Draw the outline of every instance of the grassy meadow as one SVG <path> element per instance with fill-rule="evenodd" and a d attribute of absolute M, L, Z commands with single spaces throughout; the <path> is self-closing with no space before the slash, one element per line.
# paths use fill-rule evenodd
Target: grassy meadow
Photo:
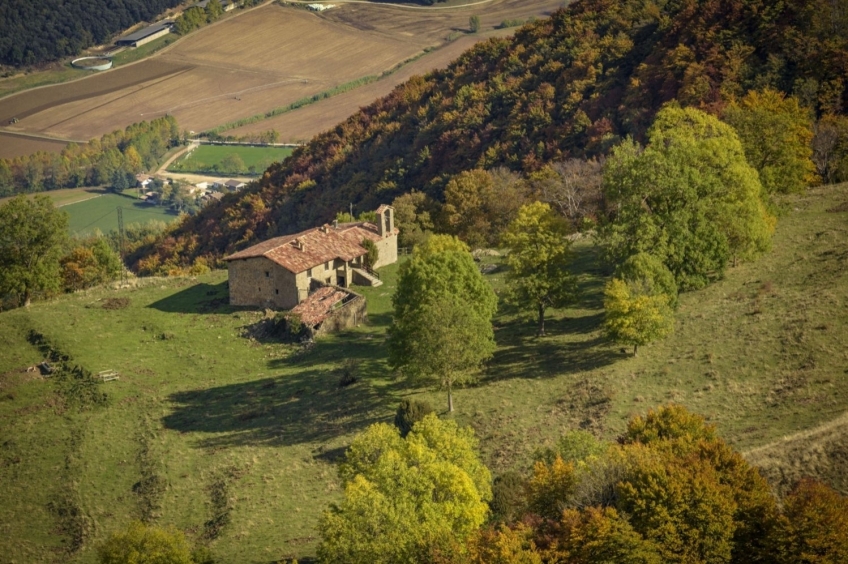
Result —
<path fill-rule="evenodd" d="M 146 223 L 152 220 L 158 220 L 170 222 L 176 219 L 177 215 L 163 207 L 144 204 L 132 196 L 109 193 L 104 193 L 97 197 L 85 199 L 81 201 L 63 205 L 62 209 L 69 214 L 69 233 L 80 235 L 93 232 L 97 229 L 105 233 L 117 229 L 117 207 L 121 207 L 125 226 L 134 223 Z"/>
<path fill-rule="evenodd" d="M 268 563 L 293 556 L 308 561 L 317 545 L 315 526 L 322 508 L 342 495 L 334 466 L 354 435 L 375 421 L 390 421 L 400 399 L 411 396 L 430 401 L 445 417 L 446 399 L 443 391 L 416 387 L 393 376 L 386 365 L 385 337 L 398 265 L 382 268 L 383 287 L 360 289 L 368 298 L 369 322 L 348 332 L 323 338 L 309 351 L 276 342 L 260 330 L 264 313 L 227 306 L 226 272 L 214 272 L 197 278 L 141 279 L 125 290 L 94 289 L 0 314 L 4 346 L 0 355 L 0 514 L 0 553 L 8 562 L 95 562 L 94 547 L 113 531 L 138 517 L 180 528 L 195 542 L 207 544 L 222 562 Z M 528 471 L 536 449 L 552 443 L 566 429 L 584 428 L 609 439 L 617 435 L 631 415 L 672 400 L 706 416 L 733 445 L 763 461 L 778 490 L 803 473 L 817 475 L 848 494 L 845 428 L 848 321 L 844 312 L 848 293 L 848 184 L 785 198 L 772 252 L 755 263 L 738 266 L 709 288 L 681 296 L 674 334 L 664 342 L 642 348 L 635 359 L 602 337 L 602 289 L 606 279 L 590 240 L 577 241 L 575 251 L 583 298 L 577 307 L 550 313 L 547 337 L 537 339 L 532 316 L 503 305 L 494 323 L 498 349 L 477 384 L 455 391 L 456 420 L 477 430 L 484 460 L 496 474 L 511 469 Z M 121 379 L 98 385 L 108 396 L 107 406 L 79 410 L 66 407 L 54 391 L 56 383 L 21 369 L 42 360 L 49 345 L 91 371 L 119 370 Z M 351 358 L 359 361 L 357 384 L 339 388 L 340 368 Z M 503 288 L 504 270 L 500 267 L 486 275 L 497 291 Z M 828 445 L 815 441 L 819 429 L 827 429 Z M 500 256 L 486 256 L 482 261 L 500 265 Z"/>
<path fill-rule="evenodd" d="M 170 172 L 207 172 L 217 170 L 221 167 L 224 160 L 231 155 L 238 155 L 243 161 L 245 168 L 241 173 L 245 172 L 252 167 L 256 171 L 265 171 L 273 162 L 282 161 L 292 153 L 293 149 L 289 147 L 272 147 L 221 145 L 201 145 L 173 163 L 166 169 Z M 220 168 L 221 173 L 241 174 L 235 171 L 230 171 Z"/>

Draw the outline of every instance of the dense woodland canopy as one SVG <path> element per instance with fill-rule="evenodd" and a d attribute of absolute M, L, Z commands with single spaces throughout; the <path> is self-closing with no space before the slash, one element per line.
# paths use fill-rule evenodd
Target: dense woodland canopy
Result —
<path fill-rule="evenodd" d="M 15 66 L 34 65 L 78 54 L 85 48 L 109 41 L 112 36 L 143 21 L 150 21 L 166 10 L 180 4 L 182 0 L 121 0 L 117 2 L 108 0 L 4 0 L 0 5 L 0 63 Z"/>
<path fill-rule="evenodd" d="M 673 99 L 720 115 L 730 102 L 751 90 L 770 88 L 794 96 L 817 117 L 842 114 L 848 100 L 848 4 L 843 0 L 800 0 L 777 3 L 766 0 L 602 0 L 575 2 L 546 19 L 526 25 L 510 38 L 494 38 L 471 49 L 446 69 L 414 78 L 329 131 L 319 135 L 285 162 L 270 167 L 257 188 L 242 195 L 239 202 L 213 206 L 187 221 L 161 245 L 141 250 L 134 260 L 146 257 L 148 266 L 189 264 L 197 255 L 213 258 L 273 235 L 292 232 L 331 219 L 340 206 L 351 202 L 360 209 L 370 209 L 414 188 L 437 202 L 444 201 L 444 188 L 453 176 L 468 169 L 504 167 L 529 174 L 551 162 L 605 154 L 628 135 L 641 142 L 661 105 Z"/>

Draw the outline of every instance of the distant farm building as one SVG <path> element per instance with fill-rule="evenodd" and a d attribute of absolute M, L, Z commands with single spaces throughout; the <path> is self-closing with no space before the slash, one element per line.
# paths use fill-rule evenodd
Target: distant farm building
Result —
<path fill-rule="evenodd" d="M 144 174 L 137 174 L 135 178 L 139 187 L 145 188 L 154 180 L 151 176 Z"/>
<path fill-rule="evenodd" d="M 252 306 L 291 309 L 307 299 L 311 293 L 325 286 L 348 287 L 354 282 L 363 285 L 381 285 L 380 281 L 366 267 L 367 250 L 364 245 L 366 240 L 372 241 L 378 250 L 379 256 L 374 268 L 397 262 L 397 230 L 394 225 L 394 209 L 389 206 L 380 206 L 377 211 L 377 224 L 365 222 L 326 225 L 295 234 L 270 239 L 227 257 L 229 276 L 230 304 L 238 306 Z"/>
<path fill-rule="evenodd" d="M 139 30 L 116 41 L 116 45 L 125 46 L 138 47 L 149 42 L 166 35 L 171 32 L 174 21 L 167 20 Z"/>
<path fill-rule="evenodd" d="M 245 187 L 246 183 L 242 181 L 230 179 L 223 183 L 223 186 L 230 190 L 235 191 L 239 190 Z"/>

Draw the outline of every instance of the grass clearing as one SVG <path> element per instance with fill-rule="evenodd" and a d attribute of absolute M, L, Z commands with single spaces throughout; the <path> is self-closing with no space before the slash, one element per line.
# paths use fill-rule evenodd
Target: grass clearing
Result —
<path fill-rule="evenodd" d="M 353 436 L 374 421 L 390 421 L 401 398 L 426 399 L 445 417 L 445 392 L 413 387 L 392 375 L 386 364 L 385 338 L 398 265 L 381 268 L 382 287 L 359 289 L 369 300 L 369 324 L 323 339 L 310 351 L 242 336 L 264 313 L 227 306 L 226 272 L 214 272 L 198 278 L 140 279 L 133 288 L 90 290 L 0 314 L 0 332 L 5 340 L 0 359 L 0 479 L 0 551 L 11 562 L 51 562 L 80 536 L 80 549 L 61 560 L 94 563 L 93 548 L 115 529 L 146 513 L 159 525 L 175 525 L 226 562 L 271 562 L 287 557 L 309 558 L 317 545 L 315 525 L 322 509 L 341 495 L 334 465 Z M 772 252 L 755 263 L 738 266 L 708 289 L 681 296 L 675 332 L 667 341 L 642 348 L 636 359 L 601 338 L 601 291 L 607 277 L 597 266 L 591 241 L 578 241 L 576 268 L 585 297 L 577 308 L 551 312 L 547 337 L 537 339 L 532 315 L 503 306 L 494 323 L 498 351 L 478 383 L 455 391 L 456 420 L 476 428 L 485 461 L 495 474 L 510 469 L 528 470 L 535 449 L 551 444 L 564 431 L 580 427 L 609 438 L 620 432 L 628 416 L 673 400 L 707 416 L 727 439 L 755 460 L 765 460 L 778 487 L 801 472 L 822 477 L 847 494 L 844 484 L 848 395 L 846 381 L 848 322 L 843 309 L 848 298 L 848 211 L 848 190 L 848 184 L 782 199 L 787 211 L 779 223 Z M 78 413 L 63 408 L 47 379 L 20 370 L 41 360 L 43 352 L 26 337 L 32 329 L 90 371 L 117 369 L 121 379 L 100 385 L 109 395 L 108 406 Z M 340 367 L 351 357 L 359 362 L 359 383 L 339 388 Z M 496 289 L 503 289 L 503 269 L 486 275 Z M 124 309 L 110 307 L 114 298 L 123 298 Z M 482 261 L 499 264 L 502 258 L 490 255 Z M 57 507 L 77 508 L 78 512 L 56 512 Z"/>
<path fill-rule="evenodd" d="M 294 148 L 288 147 L 269 147 L 225 145 L 201 145 L 175 161 L 166 169 L 170 172 L 188 172 L 203 173 L 221 170 L 222 174 L 228 172 L 219 168 L 224 160 L 231 155 L 236 155 L 242 159 L 246 169 L 252 169 L 260 173 L 266 169 L 274 162 L 281 161 L 290 156 Z"/>
<path fill-rule="evenodd" d="M 97 197 L 66 205 L 61 208 L 69 214 L 69 233 L 81 235 L 92 232 L 97 229 L 105 233 L 117 229 L 117 207 L 121 207 L 123 211 L 123 220 L 125 225 L 136 223 L 146 223 L 152 220 L 159 220 L 167 222 L 174 221 L 178 216 L 173 212 L 162 207 L 145 204 L 130 196 L 111 193 L 104 193 Z"/>

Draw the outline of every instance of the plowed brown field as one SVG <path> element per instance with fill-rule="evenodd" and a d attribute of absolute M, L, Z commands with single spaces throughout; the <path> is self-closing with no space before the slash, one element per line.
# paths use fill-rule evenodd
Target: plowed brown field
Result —
<path fill-rule="evenodd" d="M 381 80 L 278 116 L 234 129 L 226 131 L 226 135 L 242 135 L 276 129 L 281 135 L 279 143 L 301 143 L 307 141 L 317 134 L 330 129 L 373 101 L 390 93 L 392 89 L 415 75 L 423 75 L 435 69 L 443 68 L 476 43 L 489 37 L 509 35 L 513 30 L 500 30 L 485 36 L 464 36 L 443 47 L 420 58 Z"/>
<path fill-rule="evenodd" d="M 275 108 L 367 75 L 379 74 L 428 47 L 443 44 L 448 36 L 467 27 L 469 15 L 479 13 L 485 30 L 505 19 L 547 14 L 559 5 L 561 0 L 494 0 L 489 4 L 443 11 L 413 10 L 376 4 L 345 4 L 320 14 L 293 7 L 268 4 L 211 25 L 183 39 L 149 59 L 74 82 L 32 90 L 3 99 L 0 105 L 0 125 L 17 116 L 19 121 L 6 129 L 72 139 L 88 139 L 135 122 L 171 113 L 185 129 L 199 131 Z M 445 64 L 475 39 L 468 37 L 421 59 L 419 67 L 402 70 L 388 79 L 369 85 L 356 96 L 331 98 L 323 107 L 327 116 L 312 111 L 305 120 L 320 122 L 317 131 L 332 125 L 371 100 L 388 92 L 396 83 L 413 74 Z M 297 126 L 295 137 L 306 138 L 317 128 Z"/>

